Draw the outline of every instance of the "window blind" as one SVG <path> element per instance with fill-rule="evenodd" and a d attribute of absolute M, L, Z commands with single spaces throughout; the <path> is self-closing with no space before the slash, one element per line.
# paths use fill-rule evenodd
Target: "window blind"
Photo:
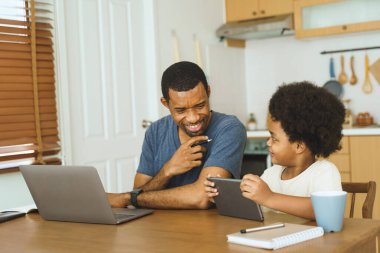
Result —
<path fill-rule="evenodd" d="M 0 0 L 0 7 L 0 169 L 15 168 L 22 164 L 60 164 L 60 142 L 58 132 L 55 85 L 53 38 L 54 7 L 50 0 Z"/>

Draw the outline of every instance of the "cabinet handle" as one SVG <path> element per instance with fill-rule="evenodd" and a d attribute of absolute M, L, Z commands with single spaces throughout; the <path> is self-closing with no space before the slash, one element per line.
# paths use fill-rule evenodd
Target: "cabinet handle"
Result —
<path fill-rule="evenodd" d="M 265 14 L 265 10 L 261 10 L 261 14 Z"/>
<path fill-rule="evenodd" d="M 343 30 L 347 30 L 347 26 L 345 25 L 343 25 L 342 28 Z"/>
<path fill-rule="evenodd" d="M 257 14 L 256 11 L 253 11 L 252 14 L 254 16 Z"/>

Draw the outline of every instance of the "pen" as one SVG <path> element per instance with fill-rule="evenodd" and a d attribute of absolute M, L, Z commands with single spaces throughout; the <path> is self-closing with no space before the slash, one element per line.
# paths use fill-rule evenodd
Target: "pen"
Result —
<path fill-rule="evenodd" d="M 266 226 L 257 227 L 253 228 L 249 228 L 240 230 L 240 233 L 246 233 L 259 231 L 272 229 L 284 227 L 286 225 L 283 223 L 276 223 Z"/>
<path fill-rule="evenodd" d="M 212 139 L 206 139 L 208 140 L 201 141 L 192 145 L 191 146 L 191 147 L 195 147 L 195 146 L 204 144 L 212 141 Z"/>

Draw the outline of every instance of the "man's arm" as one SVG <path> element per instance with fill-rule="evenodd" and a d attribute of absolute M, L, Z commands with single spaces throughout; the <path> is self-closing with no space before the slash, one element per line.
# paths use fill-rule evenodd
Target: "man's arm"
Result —
<path fill-rule="evenodd" d="M 137 172 L 135 176 L 134 183 L 133 189 L 142 188 L 144 191 L 157 190 L 163 189 L 166 184 L 167 184 L 166 180 L 162 180 L 161 177 L 162 177 L 160 171 L 156 176 L 158 182 L 151 182 L 153 183 L 151 187 L 144 187 L 148 184 L 147 183 L 152 181 L 153 177 L 140 173 Z"/>
<path fill-rule="evenodd" d="M 144 192 L 151 191 L 155 191 L 164 189 L 167 185 L 172 177 L 185 173 L 193 168 L 201 165 L 203 156 L 206 151 L 205 147 L 199 145 L 195 145 L 197 142 L 205 140 L 209 137 L 206 136 L 197 136 L 192 138 L 186 142 L 182 144 L 169 160 L 163 166 L 158 173 L 158 174 L 153 177 L 141 173 L 137 173 L 135 177 L 134 184 L 134 188 L 142 188 Z"/>
<path fill-rule="evenodd" d="M 143 189 L 144 192 L 161 190 L 165 189 L 170 180 L 170 179 L 175 175 L 169 172 L 170 160 L 169 162 L 165 164 L 155 177 L 151 177 L 151 176 L 140 173 L 136 173 L 134 181 L 134 189 L 139 188 Z"/>
<path fill-rule="evenodd" d="M 211 203 L 206 193 L 205 193 L 203 184 L 208 174 L 216 175 L 218 174 L 222 177 L 228 178 L 232 176 L 228 171 L 220 167 L 205 167 L 201 172 L 198 178 L 194 183 L 174 188 L 164 190 L 144 192 L 139 195 L 137 199 L 139 206 L 150 208 L 165 209 L 207 209 Z M 108 194 L 109 201 L 113 207 L 124 207 L 131 204 L 130 199 L 130 193 L 124 193 L 122 194 Z"/>

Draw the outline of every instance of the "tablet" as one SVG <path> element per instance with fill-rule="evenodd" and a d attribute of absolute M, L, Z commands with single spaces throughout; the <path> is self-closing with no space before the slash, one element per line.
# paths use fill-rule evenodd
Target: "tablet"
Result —
<path fill-rule="evenodd" d="M 209 181 L 215 182 L 215 187 L 218 189 L 219 195 L 214 198 L 218 213 L 222 215 L 240 218 L 253 220 L 258 221 L 263 221 L 264 219 L 263 214 L 261 208 L 257 203 L 242 196 L 240 188 L 241 179 L 219 178 L 208 178 Z"/>

